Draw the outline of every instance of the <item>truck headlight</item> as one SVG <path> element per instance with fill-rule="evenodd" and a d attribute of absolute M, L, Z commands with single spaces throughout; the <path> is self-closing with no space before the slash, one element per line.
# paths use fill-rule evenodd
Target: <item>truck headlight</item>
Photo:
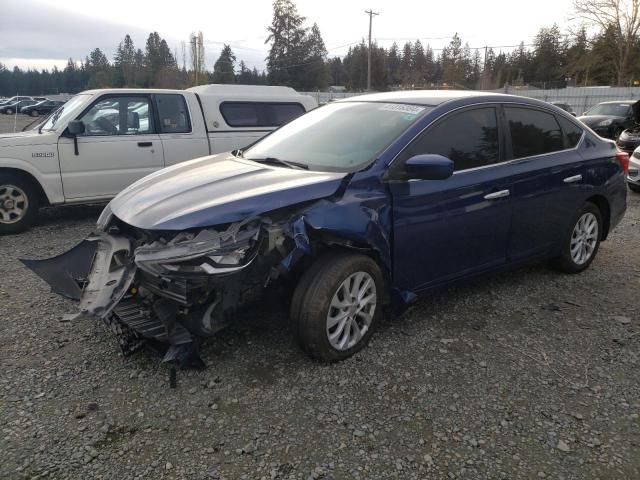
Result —
<path fill-rule="evenodd" d="M 243 269 L 251 263 L 257 254 L 260 241 L 260 229 L 259 225 L 234 224 L 242 228 L 232 226 L 224 232 L 219 232 L 213 229 L 205 229 L 196 234 L 189 232 L 183 232 L 176 235 L 173 239 L 166 243 L 159 240 L 136 249 L 134 255 L 134 261 L 139 268 L 156 276 L 179 277 L 228 274 Z"/>

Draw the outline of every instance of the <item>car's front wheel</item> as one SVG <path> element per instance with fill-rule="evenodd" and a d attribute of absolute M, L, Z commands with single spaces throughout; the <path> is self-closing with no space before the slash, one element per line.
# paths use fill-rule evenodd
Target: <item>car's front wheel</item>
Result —
<path fill-rule="evenodd" d="M 13 114 L 14 112 L 15 111 L 11 108 L 9 108 L 5 110 L 5 113 L 8 114 Z"/>
<path fill-rule="evenodd" d="M 301 347 L 313 358 L 328 362 L 338 361 L 347 358 L 362 349 L 368 342 L 381 317 L 384 285 L 382 273 L 376 262 L 364 255 L 339 252 L 325 255 L 319 259 L 302 277 L 294 293 L 291 308 L 291 315 L 294 332 Z"/>
<path fill-rule="evenodd" d="M 30 112 L 30 116 L 35 117 L 37 117 L 39 114 L 40 113 L 36 110 L 31 110 Z"/>
<path fill-rule="evenodd" d="M 31 182 L 17 175 L 10 173 L 0 173 L 0 234 L 5 234 L 18 233 L 28 229 L 36 221 L 39 205 L 39 198 L 37 190 Z"/>
<path fill-rule="evenodd" d="M 597 254 L 602 236 L 602 216 L 598 206 L 588 201 L 579 211 L 574 219 L 573 226 L 569 235 L 564 241 L 563 250 L 561 256 L 556 259 L 554 263 L 557 268 L 566 273 L 578 273 L 588 268 L 591 263 Z"/>
<path fill-rule="evenodd" d="M 628 186 L 630 190 L 636 193 L 640 193 L 640 185 L 632 184 L 633 183 L 628 183 Z"/>

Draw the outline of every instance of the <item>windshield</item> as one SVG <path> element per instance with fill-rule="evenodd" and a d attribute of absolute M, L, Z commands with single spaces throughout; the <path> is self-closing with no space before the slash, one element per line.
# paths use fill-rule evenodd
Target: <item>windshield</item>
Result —
<path fill-rule="evenodd" d="M 88 94 L 80 94 L 73 97 L 61 107 L 52 114 L 42 126 L 42 130 L 53 130 L 60 125 L 65 125 L 70 118 L 71 117 L 77 114 L 77 107 L 85 103 L 87 99 L 92 96 Z"/>
<path fill-rule="evenodd" d="M 418 119 L 428 111 L 430 107 L 406 104 L 359 102 L 339 102 L 317 108 L 285 125 L 243 152 L 244 157 L 251 160 L 262 161 L 273 159 L 305 166 L 312 170 L 331 171 L 354 171 L 368 164 L 395 139 Z"/>
<path fill-rule="evenodd" d="M 585 115 L 599 115 L 616 116 L 623 117 L 627 116 L 631 114 L 631 103 L 614 103 L 608 104 L 604 103 L 595 106 L 591 109 L 587 111 Z"/>

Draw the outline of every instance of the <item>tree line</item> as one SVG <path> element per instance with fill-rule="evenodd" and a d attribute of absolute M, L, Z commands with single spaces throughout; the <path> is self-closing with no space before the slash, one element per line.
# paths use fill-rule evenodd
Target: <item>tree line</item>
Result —
<path fill-rule="evenodd" d="M 567 86 L 614 85 L 640 85 L 640 0 L 575 0 L 575 14 L 585 22 L 576 32 L 562 32 L 557 25 L 541 28 L 531 43 L 512 47 L 471 47 L 456 33 L 446 47 L 438 50 L 418 40 L 385 48 L 373 43 L 372 48 L 372 88 L 379 91 L 406 88 L 439 88 L 495 89 L 508 85 L 532 85 L 539 88 L 561 88 Z M 265 44 L 270 44 L 264 72 L 249 68 L 225 43 L 211 71 L 205 69 L 203 33 L 190 35 L 190 62 L 187 66 L 185 43 L 182 44 L 182 65 L 178 64 L 177 55 L 156 31 L 149 35 L 143 49 L 137 48 L 129 35 L 124 36 L 111 60 L 98 47 L 78 63 L 70 58 L 64 69 L 40 70 L 0 67 L 0 95 L 74 93 L 90 88 L 123 87 L 185 88 L 203 83 L 227 83 L 290 86 L 303 91 L 325 90 L 329 85 L 343 86 L 352 91 L 366 90 L 368 49 L 364 40 L 350 47 L 345 57 L 330 57 L 317 24 L 308 26 L 292 0 L 274 0 L 272 19 Z"/>

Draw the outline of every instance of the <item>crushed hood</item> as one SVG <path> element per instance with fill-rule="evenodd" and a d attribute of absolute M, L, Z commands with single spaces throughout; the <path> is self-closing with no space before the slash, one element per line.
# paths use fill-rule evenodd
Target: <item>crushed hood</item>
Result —
<path fill-rule="evenodd" d="M 144 178 L 130 186 L 113 199 L 109 207 L 115 216 L 130 225 L 146 230 L 179 230 L 223 224 L 238 221 L 270 211 L 330 196 L 336 192 L 347 173 L 315 172 L 262 164 L 234 157 L 227 153 L 185 162 L 159 171 Z"/>

